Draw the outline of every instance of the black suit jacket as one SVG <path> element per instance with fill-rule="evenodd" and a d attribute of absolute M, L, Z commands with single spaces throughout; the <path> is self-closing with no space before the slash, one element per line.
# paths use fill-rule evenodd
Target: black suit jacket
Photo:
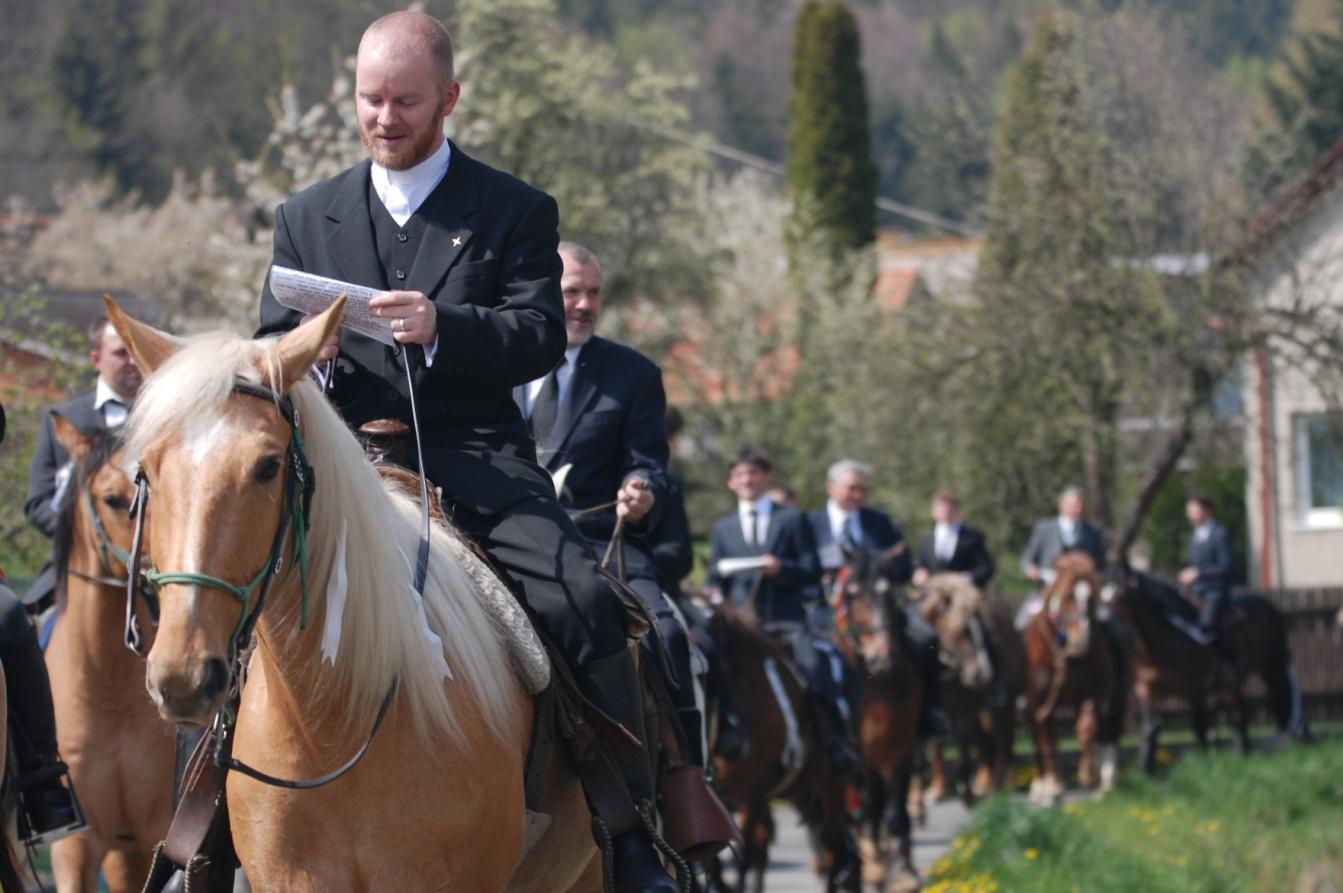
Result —
<path fill-rule="evenodd" d="M 49 538 L 53 535 L 58 514 L 52 504 L 57 491 L 57 478 L 61 468 L 71 461 L 67 450 L 56 440 L 51 413 L 58 413 L 77 428 L 89 435 L 107 429 L 101 412 L 94 408 L 95 392 L 88 392 L 57 406 L 45 413 L 33 455 L 30 460 L 28 488 L 24 509 L 26 518 Z"/>
<path fill-rule="evenodd" d="M 903 542 L 905 538 L 901 530 L 888 515 L 870 507 L 863 507 L 858 510 L 858 522 L 862 539 L 861 546 L 869 550 L 883 553 Z M 813 530 L 818 553 L 835 544 L 827 508 L 823 507 L 807 515 Z M 885 562 L 883 572 L 892 582 L 901 584 L 908 582 L 912 575 L 913 564 L 907 547 L 897 556 Z"/>
<path fill-rule="evenodd" d="M 551 196 L 475 160 L 453 145 L 448 172 L 417 212 L 427 223 L 422 243 L 403 288 L 424 292 L 436 305 L 438 332 L 435 360 L 429 369 L 412 360 L 428 477 L 443 488 L 445 499 L 481 512 L 499 512 L 525 499 L 554 495 L 550 480 L 535 464 L 534 446 L 512 397 L 512 388 L 543 375 L 562 357 L 566 340 L 559 282 L 562 266 L 558 253 L 558 209 Z M 370 163 L 364 162 L 312 187 L 277 208 L 273 263 L 378 289 L 389 288 L 376 249 L 369 203 Z M 411 422 L 406 376 L 398 351 L 342 328 L 340 350 L 327 394 L 352 428 L 379 417 Z M 292 329 L 301 320 L 298 313 L 278 305 L 266 283 L 261 294 L 259 335 Z"/>
<path fill-rule="evenodd" d="M 1196 532 L 1191 533 L 1189 541 L 1189 564 L 1198 570 L 1199 576 L 1192 586 L 1194 591 L 1203 596 L 1227 595 L 1231 591 L 1233 568 L 1233 553 L 1228 532 L 1222 525 L 1214 523 L 1207 539 L 1200 543 Z"/>
<path fill-rule="evenodd" d="M 655 501 L 650 513 L 630 528 L 632 532 L 646 531 L 657 525 L 667 498 L 666 469 L 669 457 L 664 417 L 666 404 L 660 368 L 635 349 L 594 336 L 580 350 L 548 443 L 536 444 L 540 463 L 552 473 L 570 463 L 562 501 L 569 510 L 577 512 L 611 502 L 624 482 L 635 475 L 648 481 Z M 578 518 L 577 525 L 586 536 L 596 541 L 609 540 L 615 524 L 614 509 Z M 521 405 L 524 387 L 515 388 L 514 397 Z M 645 551 L 647 547 L 631 537 L 630 544 Z"/>
<path fill-rule="evenodd" d="M 984 588 L 995 574 L 995 564 L 987 548 L 986 540 L 982 532 L 962 524 L 959 530 L 956 547 L 950 560 L 943 562 L 936 557 L 934 532 L 927 533 L 921 540 L 917 562 L 918 566 L 931 573 L 946 572 L 968 573 L 977 587 Z"/>
<path fill-rule="evenodd" d="M 736 512 L 718 519 L 711 531 L 708 582 L 722 589 L 724 597 L 739 606 L 751 605 L 762 623 L 806 623 L 807 590 L 820 582 L 821 571 L 811 524 L 800 511 L 773 504 L 763 549 L 750 547 L 744 537 L 739 516 Z M 781 564 L 780 573 L 771 579 L 762 579 L 759 571 L 747 571 L 725 576 L 719 572 L 718 563 L 721 559 L 755 556 L 764 554 L 774 555 Z"/>
<path fill-rule="evenodd" d="M 1069 548 L 1064 545 L 1058 516 L 1040 519 L 1035 525 L 1021 563 L 1023 572 L 1029 567 L 1041 569 L 1052 569 L 1056 560 L 1067 551 L 1082 551 L 1092 558 L 1098 569 L 1103 570 L 1106 565 L 1106 553 L 1104 536 L 1098 528 L 1086 521 L 1080 522 L 1075 533 L 1075 543 Z"/>
<path fill-rule="evenodd" d="M 677 476 L 669 472 L 667 476 L 667 494 L 659 522 L 640 538 L 650 546 L 660 588 L 674 597 L 679 595 L 681 582 L 693 571 L 694 559 L 692 538 L 684 500 L 683 486 Z"/>

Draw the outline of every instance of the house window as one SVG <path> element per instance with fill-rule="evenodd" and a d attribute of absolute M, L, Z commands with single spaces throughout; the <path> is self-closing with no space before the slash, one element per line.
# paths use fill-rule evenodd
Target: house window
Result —
<path fill-rule="evenodd" d="M 1307 527 L 1343 527 L 1343 414 L 1298 415 L 1294 421 L 1297 488 L 1300 517 Z"/>

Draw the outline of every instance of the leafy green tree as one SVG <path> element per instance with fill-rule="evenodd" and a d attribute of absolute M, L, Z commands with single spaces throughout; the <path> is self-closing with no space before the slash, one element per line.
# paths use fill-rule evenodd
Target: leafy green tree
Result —
<path fill-rule="evenodd" d="M 796 25 L 789 106 L 788 156 L 786 166 L 787 187 L 792 206 L 791 260 L 795 268 L 815 261 L 818 246 L 835 254 L 863 248 L 874 241 L 877 172 L 871 158 L 867 93 L 860 62 L 861 46 L 855 17 L 841 0 L 809 0 L 802 6 Z"/>

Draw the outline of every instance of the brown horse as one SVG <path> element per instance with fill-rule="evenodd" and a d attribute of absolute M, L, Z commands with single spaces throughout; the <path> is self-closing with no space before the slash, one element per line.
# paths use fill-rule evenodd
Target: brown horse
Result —
<path fill-rule="evenodd" d="M 857 667 L 863 680 L 863 693 L 857 709 L 859 746 L 865 768 L 864 811 L 867 822 L 864 839 L 864 861 L 874 863 L 877 869 L 866 875 L 882 889 L 904 893 L 922 888 L 912 860 L 912 826 L 909 805 L 918 741 L 918 721 L 923 698 L 920 680 L 899 632 L 906 620 L 897 598 L 899 590 L 886 572 L 882 556 L 861 549 L 850 554 L 835 583 L 837 611 L 836 638 L 842 653 Z"/>
<path fill-rule="evenodd" d="M 1155 772 L 1159 730 L 1151 705 L 1155 696 L 1174 695 L 1189 702 L 1193 729 L 1200 748 L 1208 747 L 1209 696 L 1233 711 L 1237 746 L 1242 753 L 1249 749 L 1249 713 L 1242 689 L 1247 674 L 1256 673 L 1263 679 L 1279 729 L 1285 735 L 1302 740 L 1309 734 L 1301 707 L 1301 694 L 1290 659 L 1283 616 L 1273 605 L 1259 597 L 1237 597 L 1224 615 L 1220 634 L 1229 638 L 1237 653 L 1236 668 L 1220 659 L 1211 647 L 1197 641 L 1198 610 L 1172 586 L 1147 574 L 1128 570 L 1113 602 L 1134 631 L 1134 689 L 1142 730 L 1140 762 L 1146 772 Z"/>
<path fill-rule="evenodd" d="M 716 605 L 708 616 L 707 629 L 723 662 L 722 671 L 732 708 L 746 739 L 740 758 L 714 757 L 717 786 L 725 801 L 737 812 L 745 843 L 738 857 L 735 890 L 761 893 L 774 831 L 770 802 L 775 799 L 787 799 L 798 809 L 819 843 L 827 891 L 858 891 L 858 878 L 845 825 L 845 785 L 830 774 L 822 754 L 821 737 L 808 706 L 804 681 L 792 663 L 787 646 L 762 632 L 752 615 L 725 605 Z M 722 873 L 720 863 L 710 862 L 710 889 L 731 890 Z"/>
<path fill-rule="evenodd" d="M 118 462 L 112 435 L 85 435 L 59 415 L 53 415 L 54 433 L 74 461 L 71 483 L 65 491 L 55 537 L 55 563 L 60 581 L 60 613 L 45 654 L 52 687 L 59 746 L 87 820 L 87 829 L 52 844 L 52 869 L 58 891 L 95 891 L 100 865 L 112 892 L 141 890 L 155 845 L 165 836 L 172 811 L 174 752 L 172 727 L 160 718 L 144 688 L 145 662 L 123 644 L 126 560 L 133 532 L 128 511 L 135 488 Z M 139 628 L 149 633 L 153 624 L 140 603 Z"/>
<path fill-rule="evenodd" d="M 924 584 L 917 609 L 938 634 L 940 661 L 943 668 L 941 692 L 958 752 L 957 781 L 965 804 L 1002 789 L 1010 783 L 1016 727 L 1016 699 L 1026 688 L 1026 653 L 1010 616 L 1001 604 L 986 604 L 984 593 L 959 574 L 936 574 Z M 950 790 L 939 752 L 935 751 L 931 791 Z M 996 675 L 999 691 L 992 692 L 989 685 Z"/>
<path fill-rule="evenodd" d="M 161 613 L 145 679 L 162 717 L 184 724 L 232 723 L 232 758 L 283 779 L 313 779 L 344 763 L 368 740 L 363 761 L 328 784 L 305 790 L 284 789 L 233 771 L 226 778 L 233 840 L 241 865 L 256 889 L 296 891 L 357 890 L 563 891 L 600 889 L 602 877 L 586 804 L 577 777 L 553 760 L 542 804 L 550 823 L 527 822 L 523 777 L 535 712 L 510 648 L 510 618 L 493 611 L 479 560 L 443 527 L 431 536 L 424 591 L 416 592 L 414 563 L 420 540 L 420 507 L 379 476 L 348 429 L 308 376 L 321 346 L 340 324 L 344 301 L 280 339 L 253 341 L 217 333 L 179 342 L 127 317 L 109 301 L 111 321 L 148 376 L 127 424 L 126 451 L 139 465 L 151 497 L 148 527 Z M 254 644 L 242 676 L 233 676 L 241 629 L 255 621 Z M 242 689 L 236 719 L 220 713 L 234 684 Z"/>
<path fill-rule="evenodd" d="M 1027 707 L 1036 745 L 1037 777 L 1031 785 L 1030 800 L 1045 806 L 1057 803 L 1064 789 L 1058 770 L 1054 713 L 1060 705 L 1075 705 L 1077 712 L 1076 730 L 1081 753 L 1078 772 L 1081 785 L 1107 790 L 1114 785 L 1127 686 L 1122 679 L 1122 662 L 1117 646 L 1097 616 L 1102 591 L 1093 559 L 1081 553 L 1067 553 L 1055 561 L 1056 576 L 1043 592 L 1043 607 L 1031 620 L 1023 635 L 1028 664 Z M 1097 741 L 1102 749 L 1098 768 L 1096 753 Z"/>

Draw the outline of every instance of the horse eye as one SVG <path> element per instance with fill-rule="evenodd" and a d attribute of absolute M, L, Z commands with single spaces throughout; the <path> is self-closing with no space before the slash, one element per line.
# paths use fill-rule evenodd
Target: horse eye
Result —
<path fill-rule="evenodd" d="M 268 483 L 276 478 L 281 468 L 281 461 L 278 457 L 270 456 L 262 460 L 258 465 L 254 472 L 254 478 L 258 484 L 263 484 Z"/>
<path fill-rule="evenodd" d="M 126 498 L 118 494 L 110 494 L 103 497 L 103 501 L 106 506 L 114 511 L 128 511 L 130 507 L 130 501 Z"/>

